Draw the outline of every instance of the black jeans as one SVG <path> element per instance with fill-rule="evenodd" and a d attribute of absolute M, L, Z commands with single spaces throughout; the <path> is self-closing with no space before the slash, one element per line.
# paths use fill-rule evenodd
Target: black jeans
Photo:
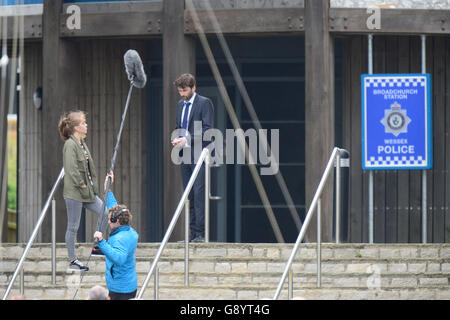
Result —
<path fill-rule="evenodd" d="M 109 296 L 111 300 L 128 300 L 132 299 L 136 297 L 137 289 L 135 291 L 128 293 L 118 293 L 110 291 L 109 292 Z"/>

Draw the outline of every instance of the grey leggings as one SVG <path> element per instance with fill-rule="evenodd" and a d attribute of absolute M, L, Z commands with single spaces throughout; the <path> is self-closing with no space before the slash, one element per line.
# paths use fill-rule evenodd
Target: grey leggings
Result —
<path fill-rule="evenodd" d="M 66 203 L 68 221 L 67 224 L 67 228 L 65 238 L 66 243 L 68 252 L 68 256 L 71 261 L 77 259 L 75 252 L 75 241 L 79 226 L 80 222 L 82 208 L 83 206 L 87 209 L 97 214 L 98 218 L 96 230 L 104 233 L 106 226 L 107 221 L 108 211 L 105 206 L 105 212 L 101 213 L 103 202 L 97 195 L 94 202 L 80 202 L 72 199 L 64 198 Z"/>

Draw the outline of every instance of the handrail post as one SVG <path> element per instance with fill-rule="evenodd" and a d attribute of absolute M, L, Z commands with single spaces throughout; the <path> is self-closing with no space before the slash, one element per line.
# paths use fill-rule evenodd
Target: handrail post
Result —
<path fill-rule="evenodd" d="M 184 282 L 185 286 L 189 286 L 189 230 L 190 210 L 190 202 L 188 198 L 185 203 L 185 278 Z"/>
<path fill-rule="evenodd" d="M 313 198 L 310 206 L 307 213 L 302 227 L 293 248 L 281 278 L 279 282 L 275 293 L 273 297 L 274 300 L 278 299 L 280 293 L 286 279 L 288 273 L 298 249 L 299 246 L 305 235 L 306 231 L 308 227 L 314 211 L 317 205 L 325 184 L 334 165 L 334 161 L 339 148 L 335 147 L 330 157 Z"/>
<path fill-rule="evenodd" d="M 23 266 L 20 270 L 20 295 L 24 296 L 24 271 Z"/>
<path fill-rule="evenodd" d="M 293 298 L 293 271 L 292 266 L 289 270 L 288 287 L 288 300 L 292 300 Z"/>
<path fill-rule="evenodd" d="M 64 176 L 65 172 L 64 173 L 64 168 L 62 168 L 56 182 L 55 183 L 46 202 L 33 231 L 21 257 L 13 275 L 3 297 L 3 300 L 6 300 L 13 285 L 15 280 L 19 273 L 30 248 L 37 235 L 39 229 L 46 215 L 46 213 L 50 205 L 51 200 L 60 182 Z"/>
<path fill-rule="evenodd" d="M 210 233 L 210 196 L 211 194 L 210 189 L 211 189 L 210 185 L 211 181 L 210 174 L 210 156 L 209 149 L 205 159 L 205 243 L 209 243 Z"/>
<path fill-rule="evenodd" d="M 159 268 L 156 268 L 154 278 L 154 300 L 158 300 L 159 298 Z"/>
<path fill-rule="evenodd" d="M 320 288 L 321 286 L 321 198 L 319 198 L 317 204 L 317 251 L 316 256 L 317 254 L 317 287 Z"/>
<path fill-rule="evenodd" d="M 56 227 L 55 229 L 56 223 L 56 203 L 55 198 L 53 198 L 52 203 L 52 284 L 55 285 L 56 283 Z"/>
<path fill-rule="evenodd" d="M 159 248 L 156 254 L 150 269 L 137 296 L 137 299 L 141 299 L 144 292 L 161 256 L 162 252 L 164 249 L 172 233 L 176 223 L 178 219 L 181 214 L 183 208 L 194 183 L 195 179 L 196 179 L 207 154 L 210 151 L 206 148 L 204 148 L 201 153 L 196 165 L 186 187 L 180 200 L 170 223 L 166 232 Z"/>
<path fill-rule="evenodd" d="M 340 243 L 340 226 L 341 204 L 341 151 L 340 149 L 337 153 L 336 158 L 336 189 L 335 202 L 336 206 L 335 213 L 336 214 L 335 221 L 335 240 L 336 244 Z"/>

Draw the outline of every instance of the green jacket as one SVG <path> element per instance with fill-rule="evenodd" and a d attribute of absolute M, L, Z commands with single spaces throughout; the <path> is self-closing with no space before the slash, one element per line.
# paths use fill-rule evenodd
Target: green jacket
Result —
<path fill-rule="evenodd" d="M 77 140 L 72 136 L 64 143 L 63 154 L 63 164 L 65 173 L 64 180 L 64 189 L 63 194 L 64 198 L 72 199 L 81 202 L 93 202 L 98 193 L 97 176 L 93 159 L 85 142 L 81 140 L 88 153 L 89 159 L 89 167 L 94 187 L 89 183 L 88 174 L 88 165 L 83 151 Z M 83 184 L 87 186 L 87 188 L 80 188 Z"/>

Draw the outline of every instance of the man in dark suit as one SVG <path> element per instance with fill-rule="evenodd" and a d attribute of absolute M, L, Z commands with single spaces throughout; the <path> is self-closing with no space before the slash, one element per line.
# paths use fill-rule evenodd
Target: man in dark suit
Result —
<path fill-rule="evenodd" d="M 173 147 L 182 147 L 183 159 L 187 158 L 191 161 L 181 162 L 181 171 L 183 186 L 186 187 L 193 172 L 199 156 L 197 150 L 200 151 L 209 144 L 203 141 L 202 137 L 205 131 L 213 127 L 214 112 L 213 105 L 211 100 L 196 93 L 196 82 L 194 76 L 190 74 L 182 74 L 174 83 L 182 99 L 177 103 L 176 122 L 176 129 L 179 129 L 181 133 L 176 139 L 172 140 Z M 193 187 L 189 195 L 190 205 L 190 218 L 191 242 L 204 242 L 205 220 L 205 170 L 203 164 L 193 185 Z M 201 128 L 201 130 L 194 130 L 194 127 Z M 190 155 L 186 157 L 186 152 Z"/>

